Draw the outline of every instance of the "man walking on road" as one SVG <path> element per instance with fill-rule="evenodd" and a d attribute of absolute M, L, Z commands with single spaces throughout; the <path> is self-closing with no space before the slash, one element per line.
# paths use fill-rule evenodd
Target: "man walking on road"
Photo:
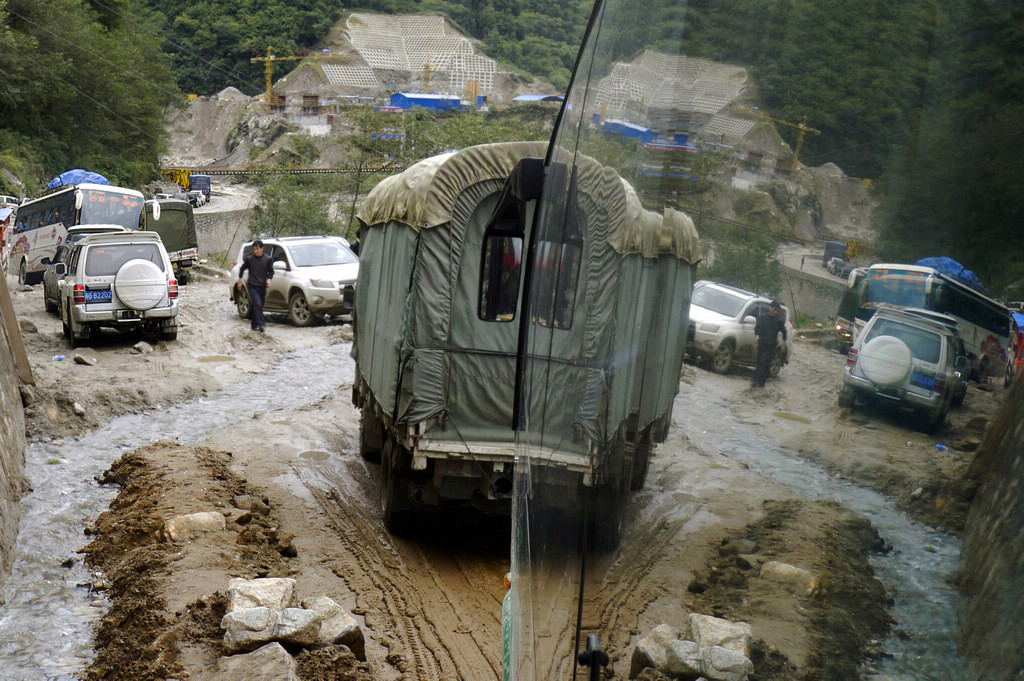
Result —
<path fill-rule="evenodd" d="M 779 313 L 781 304 L 777 301 L 771 301 L 768 315 L 760 315 L 757 319 L 754 332 L 757 351 L 757 366 L 751 387 L 764 387 L 769 371 L 771 361 L 776 345 L 778 332 L 782 333 L 781 351 L 785 352 L 785 345 L 787 338 L 785 320 Z"/>
<path fill-rule="evenodd" d="M 257 238 L 252 245 L 252 253 L 244 257 L 239 273 L 239 278 L 236 284 L 236 289 L 241 292 L 243 284 L 243 275 L 248 269 L 249 273 L 248 282 L 246 286 L 251 301 L 251 328 L 263 334 L 266 326 L 263 310 L 266 289 L 274 275 L 273 262 L 270 255 L 265 255 L 263 249 L 263 242 Z"/>

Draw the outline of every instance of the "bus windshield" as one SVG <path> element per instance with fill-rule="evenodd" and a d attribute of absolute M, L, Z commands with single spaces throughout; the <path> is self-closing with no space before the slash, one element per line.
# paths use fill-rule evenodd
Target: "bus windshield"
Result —
<path fill-rule="evenodd" d="M 927 308 L 927 276 L 923 273 L 896 270 L 882 269 L 868 271 L 862 300 L 863 306 L 874 308 L 883 303 L 895 306 Z"/>
<path fill-rule="evenodd" d="M 116 224 L 131 230 L 138 230 L 142 221 L 144 202 L 141 197 L 130 193 L 113 190 L 99 189 L 84 189 L 83 194 L 83 199 L 81 211 L 80 224 Z"/>

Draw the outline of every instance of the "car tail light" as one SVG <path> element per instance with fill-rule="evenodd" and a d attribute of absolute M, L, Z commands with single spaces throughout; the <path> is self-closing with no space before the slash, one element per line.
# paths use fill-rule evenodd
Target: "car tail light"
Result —
<path fill-rule="evenodd" d="M 75 304 L 85 304 L 84 286 L 80 284 L 74 286 L 73 293 L 73 300 Z"/>
<path fill-rule="evenodd" d="M 852 347 L 848 352 L 847 359 L 847 365 L 851 367 L 856 366 L 857 358 L 859 350 Z"/>
<path fill-rule="evenodd" d="M 176 280 L 172 279 L 168 281 L 168 297 L 171 299 L 176 299 L 178 296 L 178 285 Z"/>
<path fill-rule="evenodd" d="M 933 387 L 933 392 L 941 392 L 943 391 L 946 379 L 946 375 L 941 373 L 936 375 Z"/>

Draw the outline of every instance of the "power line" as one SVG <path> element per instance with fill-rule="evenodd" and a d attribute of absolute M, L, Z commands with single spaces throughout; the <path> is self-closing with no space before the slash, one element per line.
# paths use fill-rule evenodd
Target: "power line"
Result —
<path fill-rule="evenodd" d="M 12 14 L 76 48 L 89 55 L 111 66 L 120 70 L 150 86 L 174 98 L 179 97 L 181 93 L 167 90 L 159 85 L 148 80 L 144 77 L 133 71 L 121 65 L 111 61 L 62 36 L 33 20 L 20 14 L 7 6 L 7 11 Z"/>
<path fill-rule="evenodd" d="M 198 53 L 178 43 L 150 28 L 130 14 L 122 12 L 97 0 L 93 0 L 92 4 L 103 8 L 133 23 L 137 28 L 153 35 L 182 52 L 201 60 L 207 65 L 236 81 L 239 81 L 252 87 L 257 87 L 258 81 L 247 80 L 245 76 L 239 76 L 237 71 L 229 71 L 207 59 L 203 59 Z"/>

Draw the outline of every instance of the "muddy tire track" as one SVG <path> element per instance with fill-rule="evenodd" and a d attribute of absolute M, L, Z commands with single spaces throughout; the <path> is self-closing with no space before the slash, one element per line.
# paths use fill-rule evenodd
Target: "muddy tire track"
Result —
<path fill-rule="evenodd" d="M 507 555 L 502 558 L 450 544 L 392 537 L 382 525 L 376 501 L 376 481 L 368 475 L 352 475 L 354 466 L 341 475 L 356 478 L 360 493 L 353 496 L 352 484 L 330 484 L 340 473 L 322 467 L 295 469 L 302 478 L 318 477 L 317 482 L 307 486 L 324 512 L 325 520 L 343 548 L 330 567 L 356 595 L 358 608 L 364 614 L 367 627 L 376 632 L 376 639 L 389 650 L 386 661 L 399 673 L 423 681 L 446 679 L 498 679 L 501 675 L 501 577 L 507 568 Z"/>

